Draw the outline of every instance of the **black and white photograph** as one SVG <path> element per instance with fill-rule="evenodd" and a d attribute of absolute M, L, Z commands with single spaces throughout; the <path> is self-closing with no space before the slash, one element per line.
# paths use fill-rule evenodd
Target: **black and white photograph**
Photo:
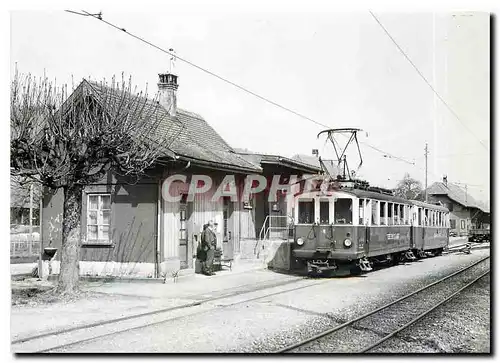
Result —
<path fill-rule="evenodd" d="M 495 17 L 493 9 L 465 7 L 412 10 L 379 8 L 339 9 L 297 3 L 252 7 L 250 3 L 169 1 L 159 4 L 147 1 L 132 8 L 108 2 L 66 3 L 61 8 L 23 7 L 8 9 L 9 44 L 4 45 L 9 81 L 10 128 L 3 133 L 10 136 L 10 206 L 10 264 L 8 309 L 10 354 L 17 358 L 26 355 L 162 353 L 301 355 L 491 355 L 493 327 L 491 288 L 492 185 L 493 78 Z"/>

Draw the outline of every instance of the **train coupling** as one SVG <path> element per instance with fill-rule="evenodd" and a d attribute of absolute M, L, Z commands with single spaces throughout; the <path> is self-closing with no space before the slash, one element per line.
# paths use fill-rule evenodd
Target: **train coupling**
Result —
<path fill-rule="evenodd" d="M 412 251 L 410 250 L 408 251 L 406 251 L 404 255 L 405 259 L 410 260 L 416 260 L 416 258 Z"/>
<path fill-rule="evenodd" d="M 326 271 L 336 270 L 339 268 L 338 267 L 334 261 L 322 260 L 311 260 L 313 261 L 308 261 L 307 264 L 308 273 L 320 273 Z"/>
<path fill-rule="evenodd" d="M 371 264 L 366 257 L 362 257 L 364 258 L 359 259 L 358 264 L 359 267 L 362 271 L 367 272 L 372 270 Z"/>

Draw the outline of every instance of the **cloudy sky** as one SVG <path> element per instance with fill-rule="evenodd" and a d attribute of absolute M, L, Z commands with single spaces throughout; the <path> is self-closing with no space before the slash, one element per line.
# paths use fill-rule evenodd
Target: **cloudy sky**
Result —
<path fill-rule="evenodd" d="M 330 127 L 355 127 L 363 129 L 360 138 L 364 164 L 358 173 L 374 184 L 392 188 L 405 172 L 424 182 L 424 146 L 429 143 L 429 184 L 447 174 L 449 181 L 467 183 L 471 195 L 483 200 L 489 199 L 489 148 L 490 144 L 489 109 L 489 15 L 484 13 L 392 13 L 376 12 L 376 16 L 421 72 L 458 116 L 460 121 L 444 106 L 405 58 L 369 12 L 319 12 L 295 13 L 188 11 L 171 7 L 160 11 L 126 12 L 115 9 L 85 9 L 91 12 L 102 10 L 104 19 L 165 49 L 174 48 L 179 56 L 249 89 L 258 94 Z M 124 75 L 140 88 L 155 93 L 158 74 L 169 69 L 169 56 L 95 19 L 59 11 L 12 11 L 11 16 L 11 75 L 16 63 L 19 72 L 40 75 L 44 72 L 58 83 L 78 84 L 83 77 L 98 80 Z M 179 77 L 178 106 L 200 114 L 234 147 L 282 155 L 309 154 L 316 147 L 324 157 L 332 157 L 332 149 L 316 136 L 322 127 L 260 100 L 178 60 L 175 70 Z M 357 152 L 348 150 L 352 168 L 358 164 Z M 404 160 L 384 156 L 384 152 Z M 374 151 L 367 143 L 383 151 Z"/>

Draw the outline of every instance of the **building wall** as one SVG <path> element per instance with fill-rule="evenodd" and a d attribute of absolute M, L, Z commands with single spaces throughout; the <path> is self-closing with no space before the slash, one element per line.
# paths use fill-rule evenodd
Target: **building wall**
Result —
<path fill-rule="evenodd" d="M 146 178 L 133 184 L 131 180 L 119 180 L 115 176 L 109 175 L 100 182 L 86 187 L 82 194 L 81 236 L 80 263 L 80 275 L 137 275 L 155 277 L 157 214 L 158 183 L 152 178 Z M 87 212 L 88 194 L 110 194 L 111 200 L 110 243 L 98 245 L 87 240 Z M 52 193 L 46 192 L 43 199 L 42 222 L 42 248 L 50 246 L 60 249 L 63 212 L 63 191 L 60 189 Z M 54 273 L 58 273 L 58 264 L 56 263 Z M 60 260 L 60 255 L 56 254 L 56 261 Z"/>
<path fill-rule="evenodd" d="M 453 220 L 455 224 L 455 228 L 450 228 L 450 231 L 455 233 L 460 236 L 461 235 L 466 235 L 472 226 L 471 214 L 470 209 L 465 207 L 460 204 L 453 201 L 446 196 L 440 195 L 434 195 L 429 197 L 433 201 L 439 201 L 445 205 L 450 211 L 450 224 Z M 462 228 L 464 224 L 466 228 Z"/>
<path fill-rule="evenodd" d="M 223 227 L 223 196 L 217 200 L 211 200 L 224 179 L 226 173 L 194 169 L 189 173 L 177 173 L 186 177 L 186 182 L 178 181 L 173 182 L 170 188 L 170 195 L 175 197 L 188 193 L 191 180 L 193 174 L 209 175 L 213 182 L 211 187 L 207 192 L 195 195 L 193 200 L 186 200 L 186 210 L 187 248 L 180 247 L 181 227 L 180 217 L 181 213 L 181 202 L 174 202 L 162 199 L 161 230 L 162 258 L 162 270 L 171 270 L 194 267 L 197 246 L 200 241 L 203 225 L 212 220 L 216 225 L 217 247 L 222 249 L 224 256 L 231 257 L 240 251 L 241 230 L 247 232 L 251 219 L 251 212 L 243 209 L 241 201 L 237 197 L 237 201 L 229 201 L 230 217 L 229 215 L 227 230 L 231 232 L 231 239 L 224 242 Z M 240 176 L 236 176 L 238 196 L 241 194 L 242 185 L 238 183 Z M 186 262 L 186 266 L 181 266 L 182 262 Z M 243 219 L 243 228 L 240 227 Z"/>

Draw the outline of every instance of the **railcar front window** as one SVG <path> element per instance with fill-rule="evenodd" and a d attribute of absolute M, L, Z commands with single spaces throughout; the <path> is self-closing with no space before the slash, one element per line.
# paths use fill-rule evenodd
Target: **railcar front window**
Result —
<path fill-rule="evenodd" d="M 299 223 L 300 224 L 310 224 L 314 223 L 315 218 L 314 213 L 314 201 L 299 201 L 298 205 Z"/>
<path fill-rule="evenodd" d="M 338 224 L 352 224 L 352 200 L 350 199 L 344 198 L 340 198 L 335 201 L 334 209 L 335 213 L 335 223 Z"/>
<path fill-rule="evenodd" d="M 320 223 L 323 224 L 329 224 L 329 202 L 327 201 L 320 201 Z"/>

